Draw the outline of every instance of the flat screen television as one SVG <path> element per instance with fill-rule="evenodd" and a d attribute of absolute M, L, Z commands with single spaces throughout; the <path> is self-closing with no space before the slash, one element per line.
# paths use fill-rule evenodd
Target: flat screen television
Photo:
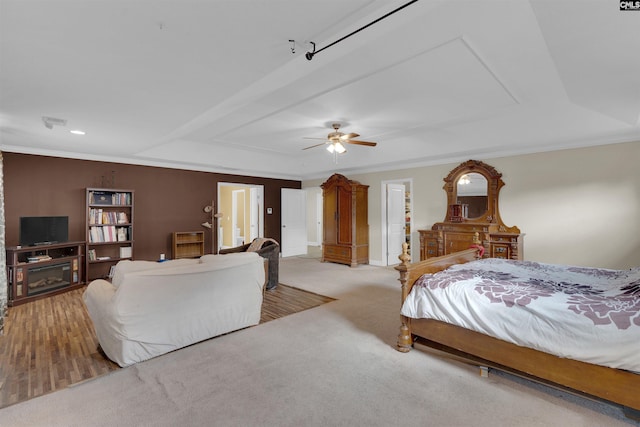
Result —
<path fill-rule="evenodd" d="M 21 246 L 32 246 L 68 242 L 68 216 L 38 216 L 34 217 L 20 217 L 20 227 L 19 238 Z"/>

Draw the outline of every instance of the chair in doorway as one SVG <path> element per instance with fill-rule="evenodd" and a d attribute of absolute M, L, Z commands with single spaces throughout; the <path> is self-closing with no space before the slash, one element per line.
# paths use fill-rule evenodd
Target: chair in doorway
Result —
<path fill-rule="evenodd" d="M 280 249 L 279 244 L 276 240 L 269 238 L 256 238 L 250 243 L 235 247 L 223 249 L 219 249 L 219 254 L 224 254 L 240 252 L 256 252 L 262 257 L 268 260 L 268 273 L 266 289 L 269 290 L 277 288 L 279 277 L 279 263 Z"/>

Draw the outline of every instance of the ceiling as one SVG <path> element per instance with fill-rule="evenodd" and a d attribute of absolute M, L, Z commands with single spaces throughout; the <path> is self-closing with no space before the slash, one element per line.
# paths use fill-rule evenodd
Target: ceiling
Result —
<path fill-rule="evenodd" d="M 299 180 L 325 177 L 334 172 L 349 174 L 640 140 L 640 12 L 620 11 L 618 1 L 534 0 L 418 1 L 327 48 L 320 50 L 405 4 L 409 0 L 200 0 L 0 0 L 0 149 L 7 151 Z M 325 138 L 334 122 L 342 123 L 341 131 L 361 134 L 358 139 L 378 142 L 376 148 L 348 145 L 346 153 L 335 157 L 322 148 L 302 149 L 321 141 L 304 138 Z M 42 116 L 66 120 L 66 124 L 45 127 Z M 315 42 L 318 53 L 310 62 L 305 56 Z M 68 133 L 75 128 L 87 132 L 82 136 Z"/>

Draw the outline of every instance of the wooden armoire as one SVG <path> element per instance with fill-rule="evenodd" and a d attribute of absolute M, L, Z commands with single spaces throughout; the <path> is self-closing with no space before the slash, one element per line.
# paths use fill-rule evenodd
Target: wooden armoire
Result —
<path fill-rule="evenodd" d="M 323 192 L 323 233 L 322 262 L 334 262 L 353 266 L 369 263 L 369 238 L 368 215 L 368 186 L 351 180 L 340 174 L 334 174 L 321 185 Z"/>

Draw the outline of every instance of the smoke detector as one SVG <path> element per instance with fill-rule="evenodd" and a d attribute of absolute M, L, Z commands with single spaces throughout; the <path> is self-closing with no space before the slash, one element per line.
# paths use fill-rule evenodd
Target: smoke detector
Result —
<path fill-rule="evenodd" d="M 56 118 L 43 116 L 42 119 L 44 123 L 45 127 L 52 130 L 54 125 L 61 126 L 66 126 L 67 121 L 63 119 Z"/>

